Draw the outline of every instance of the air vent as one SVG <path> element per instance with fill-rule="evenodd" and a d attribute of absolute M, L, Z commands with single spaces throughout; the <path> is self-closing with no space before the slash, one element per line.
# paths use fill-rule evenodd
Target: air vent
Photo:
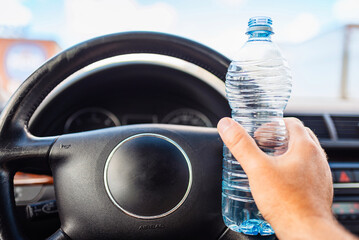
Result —
<path fill-rule="evenodd" d="M 337 134 L 339 139 L 359 139 L 359 116 L 332 116 L 332 119 L 336 128 Z"/>
<path fill-rule="evenodd" d="M 295 117 L 299 119 L 303 122 L 305 126 L 311 129 L 316 135 L 319 139 L 328 139 L 330 138 L 329 131 L 326 124 L 324 119 L 323 116 L 319 115 L 292 115 L 290 116 Z"/>

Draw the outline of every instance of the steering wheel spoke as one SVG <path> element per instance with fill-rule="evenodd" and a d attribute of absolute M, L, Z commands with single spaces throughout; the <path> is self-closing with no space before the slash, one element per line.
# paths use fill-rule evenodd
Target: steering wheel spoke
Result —
<path fill-rule="evenodd" d="M 49 172 L 48 157 L 49 151 L 52 145 L 55 141 L 57 137 L 35 137 L 29 134 L 24 137 L 13 142 L 4 143 L 0 145 L 0 149 L 1 159 L 0 157 L 1 168 L 10 172 L 13 173 L 20 170 L 25 171 L 32 171 Z"/>

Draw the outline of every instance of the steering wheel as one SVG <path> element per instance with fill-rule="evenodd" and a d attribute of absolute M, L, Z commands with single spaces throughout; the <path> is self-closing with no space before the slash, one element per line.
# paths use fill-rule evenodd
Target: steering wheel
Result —
<path fill-rule="evenodd" d="M 226 230 L 221 215 L 221 201 L 222 143 L 216 129 L 209 128 L 155 124 L 132 125 L 51 137 L 37 137 L 28 132 L 29 120 L 45 97 L 59 84 L 73 73 L 94 62 L 114 56 L 133 53 L 150 53 L 175 57 L 197 65 L 213 74 L 224 81 L 229 61 L 226 57 L 198 43 L 182 38 L 165 34 L 146 32 L 133 32 L 108 35 L 90 40 L 70 48 L 51 59 L 31 75 L 12 96 L 0 117 L 0 239 L 26 239 L 16 217 L 13 187 L 13 178 L 16 171 L 26 168 L 51 169 L 53 176 L 61 228 L 47 239 L 216 239 L 254 239 L 259 237 L 249 237 Z"/>

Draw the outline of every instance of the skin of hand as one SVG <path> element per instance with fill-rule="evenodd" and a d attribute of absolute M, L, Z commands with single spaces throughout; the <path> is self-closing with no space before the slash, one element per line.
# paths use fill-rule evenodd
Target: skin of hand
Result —
<path fill-rule="evenodd" d="M 243 168 L 248 177 L 252 195 L 262 215 L 272 226 L 278 238 L 283 239 L 354 239 L 355 237 L 346 232 L 336 221 L 333 216 L 331 208 L 333 199 L 333 193 L 332 176 L 326 155 L 317 138 L 311 130 L 303 125 L 297 118 L 284 118 L 289 137 L 288 148 L 284 154 L 277 156 L 270 156 L 260 150 L 253 138 L 249 136 L 243 127 L 230 118 L 222 118 L 217 127 L 223 141 Z M 325 238 L 322 234 L 328 234 Z"/>

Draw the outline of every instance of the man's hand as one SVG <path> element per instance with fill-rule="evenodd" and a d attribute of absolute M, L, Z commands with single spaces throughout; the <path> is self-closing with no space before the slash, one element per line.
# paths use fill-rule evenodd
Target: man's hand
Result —
<path fill-rule="evenodd" d="M 218 130 L 222 139 L 247 174 L 253 197 L 264 218 L 271 224 L 279 238 L 284 239 L 323 239 L 321 234 L 328 233 L 327 228 L 337 232 L 338 236 L 333 233 L 324 238 L 329 239 L 342 239 L 337 236 L 347 239 L 349 235 L 338 224 L 332 214 L 331 208 L 333 197 L 333 191 L 331 171 L 324 151 L 321 147 L 317 138 L 311 130 L 305 127 L 297 118 L 286 118 L 285 122 L 289 135 L 288 151 L 279 156 L 270 156 L 261 151 L 253 139 L 248 134 L 244 128 L 230 118 L 224 118 L 218 124 Z"/>

